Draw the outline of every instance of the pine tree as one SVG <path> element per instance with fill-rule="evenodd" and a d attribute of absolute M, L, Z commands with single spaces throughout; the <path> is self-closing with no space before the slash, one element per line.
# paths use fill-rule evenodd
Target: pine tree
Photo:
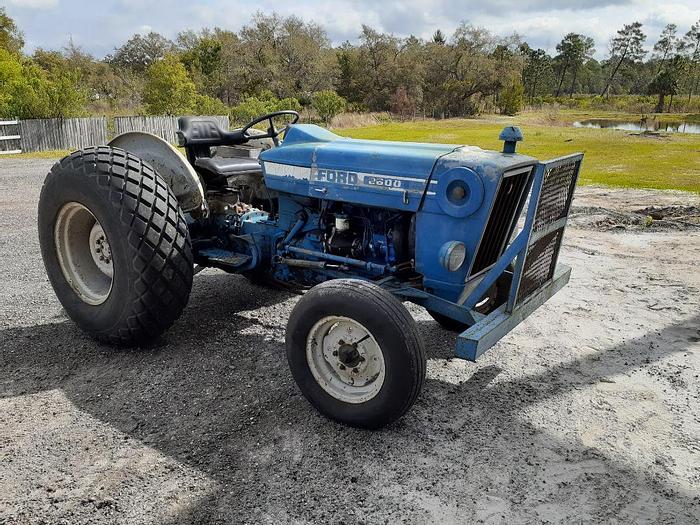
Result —
<path fill-rule="evenodd" d="M 692 100 L 693 95 L 697 90 L 699 78 L 698 71 L 700 68 L 700 20 L 698 20 L 685 35 L 680 45 L 681 51 L 685 53 L 689 62 L 689 69 L 688 80 L 689 84 L 688 95 L 688 103 Z"/>
<path fill-rule="evenodd" d="M 660 61 L 659 62 L 656 75 L 660 73 L 665 64 L 668 59 L 672 58 L 673 54 L 679 49 L 679 41 L 677 35 L 677 26 L 674 24 L 668 24 L 661 33 L 659 39 L 655 44 L 653 50 L 653 57 Z"/>
<path fill-rule="evenodd" d="M 558 64 L 559 76 L 558 84 L 555 97 L 559 97 L 565 77 L 567 72 L 572 71 L 572 81 L 569 93 L 572 97 L 578 73 L 583 63 L 591 57 L 594 51 L 594 42 L 592 38 L 575 33 L 568 33 L 556 47 L 558 54 L 555 58 Z"/>
<path fill-rule="evenodd" d="M 433 35 L 432 38 L 434 43 L 438 44 L 443 45 L 446 43 L 446 39 L 443 33 L 440 29 L 437 29 Z"/>
<path fill-rule="evenodd" d="M 643 59 L 647 52 L 642 48 L 647 36 L 641 31 L 642 25 L 639 21 L 631 24 L 626 24 L 611 41 L 610 52 L 610 62 L 615 64 L 613 71 L 609 77 L 603 90 L 600 96 L 605 96 L 609 89 L 615 77 L 623 63 L 636 63 Z"/>

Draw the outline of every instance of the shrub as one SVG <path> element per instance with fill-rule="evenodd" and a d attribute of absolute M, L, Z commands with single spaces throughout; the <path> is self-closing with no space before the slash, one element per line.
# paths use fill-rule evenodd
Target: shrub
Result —
<path fill-rule="evenodd" d="M 346 105 L 345 99 L 332 90 L 323 90 L 316 92 L 313 96 L 313 100 L 312 104 L 321 119 L 328 125 L 333 117 L 342 111 Z"/>
<path fill-rule="evenodd" d="M 515 115 L 522 108 L 524 93 L 524 87 L 519 81 L 514 80 L 511 84 L 502 89 L 498 98 L 498 107 L 501 114 L 510 115 Z"/>
<path fill-rule="evenodd" d="M 195 98 L 194 110 L 194 114 L 201 115 L 229 115 L 229 108 L 220 99 L 211 97 L 206 95 L 197 94 Z"/>
<path fill-rule="evenodd" d="M 233 121 L 239 124 L 244 124 L 264 114 L 276 111 L 287 110 L 301 111 L 301 105 L 296 98 L 291 98 L 277 99 L 270 91 L 265 91 L 256 97 L 248 97 L 242 102 L 235 106 L 231 110 L 231 117 Z"/>
<path fill-rule="evenodd" d="M 147 79 L 143 94 L 143 99 L 148 113 L 154 115 L 179 115 L 188 114 L 194 111 L 197 100 L 196 88 L 194 82 L 190 79 L 184 66 L 175 55 L 167 55 L 166 57 L 152 64 L 147 70 Z"/>
<path fill-rule="evenodd" d="M 83 114 L 88 95 L 80 84 L 80 77 L 76 72 L 61 68 L 48 72 L 29 59 L 0 48 L 0 117 L 38 118 L 71 117 Z"/>

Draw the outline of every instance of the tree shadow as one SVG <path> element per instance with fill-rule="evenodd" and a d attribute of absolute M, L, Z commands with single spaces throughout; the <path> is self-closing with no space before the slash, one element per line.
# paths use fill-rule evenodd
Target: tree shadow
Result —
<path fill-rule="evenodd" d="M 217 490 L 177 517 L 176 523 L 226 523 L 244 521 L 345 521 L 399 519 L 412 514 L 421 519 L 460 517 L 462 521 L 477 520 L 486 506 L 508 519 L 538 518 L 526 509 L 540 507 L 547 498 L 569 498 L 551 503 L 569 511 L 571 519 L 580 518 L 570 502 L 579 502 L 594 519 L 615 519 L 621 514 L 628 517 L 637 504 L 655 499 L 675 517 L 692 519 L 693 497 L 584 446 L 570 436 L 544 431 L 520 416 L 555 396 L 596 383 L 602 378 L 630 370 L 683 349 L 681 344 L 649 350 L 649 343 L 671 333 L 683 337 L 696 332 L 700 316 L 609 348 L 597 356 L 559 365 L 530 376 L 500 381 L 498 366 L 478 367 L 468 380 L 458 385 L 428 379 L 422 396 L 410 414 L 383 431 L 371 432 L 344 427 L 319 416 L 298 392 L 287 369 L 283 338 L 286 315 L 264 325 L 250 312 L 266 306 L 274 310 L 292 295 L 253 286 L 242 278 L 215 274 L 198 276 L 190 304 L 180 321 L 157 343 L 139 351 L 116 349 L 94 343 L 69 322 L 0 331 L 3 354 L 0 398 L 59 388 L 77 408 L 135 439 L 215 479 Z M 431 358 L 446 356 L 446 342 L 443 336 L 426 340 Z M 594 477 L 590 478 L 582 471 L 569 472 L 566 467 L 579 463 Z M 543 484 L 542 492 L 528 490 L 532 483 Z M 554 492 L 554 483 L 568 484 Z M 420 329 L 434 331 L 426 322 Z"/>

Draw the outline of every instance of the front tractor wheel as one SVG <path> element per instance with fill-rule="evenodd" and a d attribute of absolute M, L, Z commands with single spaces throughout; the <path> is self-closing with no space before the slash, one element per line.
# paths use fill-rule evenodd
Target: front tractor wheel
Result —
<path fill-rule="evenodd" d="M 161 177 L 149 166 L 133 155 L 117 148 L 97 147 L 76 152 L 56 163 L 46 178 L 39 200 L 39 237 L 42 255 L 50 282 L 67 313 L 80 327 L 99 340 L 122 345 L 141 344 L 159 335 L 172 325 L 188 301 L 193 273 L 191 246 L 186 223 L 175 196 Z"/>
<path fill-rule="evenodd" d="M 412 406 L 420 391 L 425 378 L 426 362 L 425 349 L 415 322 L 399 300 L 383 289 L 369 282 L 351 279 L 340 279 L 326 282 L 314 287 L 301 298 L 292 312 L 287 326 L 286 339 L 287 356 L 292 374 L 301 391 L 311 404 L 328 417 L 353 426 L 368 428 L 379 428 L 399 418 Z"/>

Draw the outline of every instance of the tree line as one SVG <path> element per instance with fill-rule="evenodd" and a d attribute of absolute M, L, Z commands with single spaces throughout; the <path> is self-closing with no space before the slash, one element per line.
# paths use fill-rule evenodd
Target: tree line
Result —
<path fill-rule="evenodd" d="M 645 50 L 646 36 L 640 22 L 624 25 L 610 41 L 605 60 L 595 60 L 596 44 L 591 37 L 573 32 L 564 36 L 553 54 L 532 47 L 518 35 L 502 37 L 482 28 L 463 23 L 449 36 L 438 29 L 430 40 L 414 37 L 400 38 L 364 25 L 357 41 L 333 46 L 322 26 L 291 16 L 257 14 L 238 33 L 219 28 L 180 32 L 173 41 L 157 33 L 136 34 L 105 58 L 97 60 L 71 41 L 61 50 L 36 49 L 30 56 L 24 53 L 23 33 L 0 7 L 0 116 L 27 118 L 60 117 L 105 113 L 190 114 L 228 114 L 239 122 L 261 113 L 278 109 L 314 108 L 316 116 L 327 121 L 340 111 L 387 111 L 403 117 L 419 115 L 442 117 L 468 116 L 488 110 L 513 115 L 525 104 L 534 105 L 586 95 L 604 98 L 619 95 L 654 95 L 656 112 L 667 110 L 685 94 L 689 103 L 700 88 L 700 20 L 684 32 L 672 23 L 666 26 L 649 55 Z"/>

